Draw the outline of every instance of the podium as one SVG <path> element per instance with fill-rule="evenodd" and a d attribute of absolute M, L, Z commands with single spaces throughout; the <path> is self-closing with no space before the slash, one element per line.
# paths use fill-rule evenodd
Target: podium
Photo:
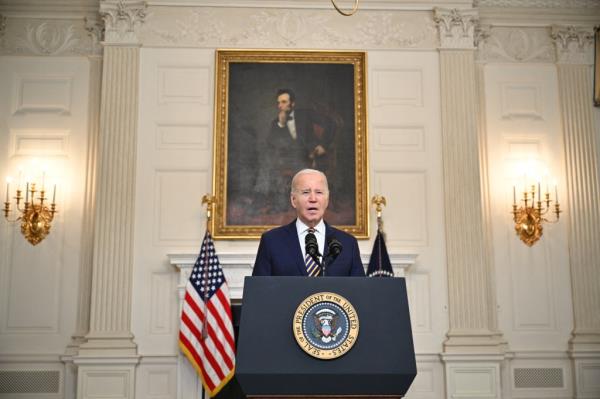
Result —
<path fill-rule="evenodd" d="M 405 282 L 404 278 L 315 277 L 246 277 L 244 286 L 243 303 L 237 350 L 236 376 L 245 394 L 250 398 L 319 397 L 389 397 L 399 398 L 405 395 L 416 375 L 416 365 Z M 325 360 L 310 355 L 302 349 L 294 334 L 293 324 L 299 307 L 307 298 L 323 292 L 336 294 L 346 299 L 355 310 L 358 321 L 358 333 L 352 347 L 339 357 Z"/>

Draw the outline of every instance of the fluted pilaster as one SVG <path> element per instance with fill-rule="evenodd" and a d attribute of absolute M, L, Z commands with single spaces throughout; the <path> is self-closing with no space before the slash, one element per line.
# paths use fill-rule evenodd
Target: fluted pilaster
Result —
<path fill-rule="evenodd" d="M 595 381 L 600 364 L 600 251 L 597 246 L 600 241 L 600 189 L 598 173 L 598 145 L 597 140 L 598 128 L 595 123 L 592 106 L 593 28 L 553 26 L 552 33 L 557 53 L 557 68 L 565 151 L 568 203 L 565 212 L 569 221 L 569 258 L 571 278 L 574 326 L 569 344 L 575 378 L 575 398 L 600 398 L 600 389 Z"/>
<path fill-rule="evenodd" d="M 446 240 L 447 250 L 450 328 L 446 345 L 446 351 L 452 351 L 452 347 L 477 344 L 485 346 L 490 344 L 489 339 L 492 335 L 492 330 L 489 303 L 495 299 L 491 297 L 490 272 L 487 266 L 485 236 L 482 205 L 480 167 L 478 143 L 478 100 L 476 84 L 476 75 L 473 51 L 466 50 L 440 51 L 440 57 L 442 108 L 442 125 L 445 192 Z"/>
<path fill-rule="evenodd" d="M 77 399 L 88 399 L 111 396 L 116 392 L 122 393 L 121 397 L 133 399 L 135 391 L 135 368 L 139 360 L 131 328 L 132 269 L 133 265 L 135 191 L 139 63 L 140 51 L 135 28 L 143 22 L 145 3 L 136 1 L 103 1 L 100 5 L 106 31 L 104 44 L 97 173 L 97 192 L 95 204 L 94 237 L 91 288 L 89 332 L 74 361 L 78 366 Z"/>
<path fill-rule="evenodd" d="M 90 317 L 90 331 L 87 337 L 88 341 L 82 348 L 106 349 L 125 354 L 135 354 L 136 349 L 130 332 L 131 284 L 132 269 L 136 136 L 137 125 L 139 48 L 133 47 L 107 46 L 104 50 L 104 63 L 100 122 L 99 169 L 95 224 L 91 306 Z"/>
<path fill-rule="evenodd" d="M 449 300 L 449 325 L 448 339 L 445 343 L 445 352 L 497 352 L 498 341 L 494 336 L 496 311 L 489 304 L 495 302 L 491 285 L 491 271 L 487 254 L 489 250 L 485 241 L 486 233 L 482 203 L 482 182 L 480 173 L 479 128 L 479 99 L 477 85 L 477 75 L 474 57 L 474 25 L 477 21 L 477 15 L 471 10 L 464 11 L 435 9 L 435 17 L 440 33 L 440 59 L 443 153 L 445 196 L 446 235 Z"/>
<path fill-rule="evenodd" d="M 574 351 L 592 349 L 600 353 L 600 250 L 598 246 L 600 239 L 600 189 L 598 173 L 598 147 L 597 138 L 598 130 L 595 126 L 592 103 L 593 77 L 592 73 L 593 37 L 592 30 L 569 27 L 554 27 L 553 34 L 559 55 L 558 75 L 565 148 L 568 199 L 569 241 L 570 266 L 573 294 L 574 329 L 572 335 L 571 346 Z"/>

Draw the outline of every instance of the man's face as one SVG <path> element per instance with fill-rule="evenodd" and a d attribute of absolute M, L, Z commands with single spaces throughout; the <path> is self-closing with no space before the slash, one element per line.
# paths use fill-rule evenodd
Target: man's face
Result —
<path fill-rule="evenodd" d="M 320 174 L 314 173 L 308 173 L 297 176 L 296 183 L 291 196 L 291 201 L 292 205 L 296 210 L 298 218 L 305 224 L 310 227 L 315 227 L 322 219 L 328 204 L 329 193 L 324 179 Z"/>
<path fill-rule="evenodd" d="M 290 113 L 292 110 L 294 106 L 294 102 L 290 102 L 290 96 L 288 93 L 284 93 L 280 95 L 277 98 L 278 107 L 279 111 L 284 111 L 288 113 Z"/>

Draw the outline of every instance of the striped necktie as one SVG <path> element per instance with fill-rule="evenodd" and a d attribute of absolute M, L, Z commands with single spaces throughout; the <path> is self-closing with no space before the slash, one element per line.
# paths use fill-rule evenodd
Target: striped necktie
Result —
<path fill-rule="evenodd" d="M 306 252 L 305 259 L 305 264 L 307 271 L 308 276 L 313 277 L 317 276 L 320 274 L 321 268 L 315 261 L 308 252 L 307 254 Z M 309 229 L 307 234 L 314 234 L 315 229 L 310 228 L 312 229 Z"/>

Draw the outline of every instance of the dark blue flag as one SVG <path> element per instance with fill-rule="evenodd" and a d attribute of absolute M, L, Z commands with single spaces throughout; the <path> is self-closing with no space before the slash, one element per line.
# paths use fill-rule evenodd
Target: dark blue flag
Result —
<path fill-rule="evenodd" d="M 378 229 L 378 231 L 371 255 L 367 272 L 367 277 L 393 277 L 394 273 L 392 267 L 387 250 L 383 234 Z"/>

